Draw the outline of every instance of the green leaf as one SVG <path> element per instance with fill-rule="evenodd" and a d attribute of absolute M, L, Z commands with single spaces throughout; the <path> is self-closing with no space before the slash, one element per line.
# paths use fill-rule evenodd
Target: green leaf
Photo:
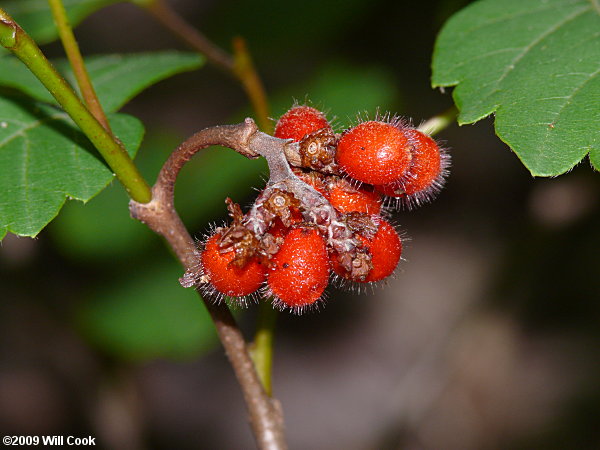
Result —
<path fill-rule="evenodd" d="M 15 96 L 0 97 L 0 234 L 10 231 L 19 235 L 34 236 L 57 215 L 67 197 L 87 201 L 100 192 L 113 179 L 114 175 L 88 140 L 76 127 L 64 112 L 53 107 Z M 115 114 L 108 117 L 115 133 L 121 140 L 132 157 L 141 143 L 144 130 L 142 125 L 136 118 L 126 115 Z"/>
<path fill-rule="evenodd" d="M 0 6 L 7 11 L 27 33 L 31 35 L 38 44 L 44 44 L 55 40 L 58 36 L 49 5 L 47 0 L 5 0 L 0 2 Z M 120 2 L 121 0 L 62 0 L 64 4 L 70 24 L 74 27 L 89 15 L 105 6 Z"/>
<path fill-rule="evenodd" d="M 495 112 L 495 125 L 498 136 L 511 147 L 533 176 L 555 176 L 568 171 L 589 153 L 592 164 L 600 171 L 600 2 L 596 0 L 482 0 L 464 9 L 449 20 L 438 37 L 434 52 L 432 86 L 456 86 L 453 95 L 460 112 L 459 124 L 473 123 Z"/>
<path fill-rule="evenodd" d="M 204 57 L 194 53 L 188 53 L 173 51 L 162 51 L 164 52 L 143 53 L 124 55 L 102 55 L 86 58 L 86 65 L 97 94 L 104 109 L 111 112 L 118 110 L 136 95 L 148 87 L 175 74 L 199 68 L 205 61 Z M 74 78 L 66 61 L 62 61 L 59 66 L 75 86 Z"/>
<path fill-rule="evenodd" d="M 87 337 L 98 347 L 110 354 L 124 359 L 137 361 L 155 357 L 190 357 L 197 356 L 199 352 L 209 349 L 216 341 L 216 334 L 209 315 L 194 289 L 183 289 L 176 280 L 182 275 L 182 268 L 176 263 L 166 258 L 163 263 L 153 266 L 141 267 L 132 273 L 131 277 L 100 291 L 82 302 L 76 315 L 79 326 Z"/>
<path fill-rule="evenodd" d="M 197 54 L 172 51 L 123 55 L 99 55 L 86 58 L 86 66 L 99 99 L 106 112 L 115 112 L 144 89 L 158 82 L 175 74 L 199 68 L 204 61 L 203 57 Z M 39 100 L 50 103 L 56 103 L 54 99 L 37 78 L 16 58 L 10 55 L 0 58 L 0 84 L 18 89 Z M 54 62 L 58 70 L 70 81 L 73 86 L 77 86 L 73 73 L 67 60 L 62 59 Z"/>

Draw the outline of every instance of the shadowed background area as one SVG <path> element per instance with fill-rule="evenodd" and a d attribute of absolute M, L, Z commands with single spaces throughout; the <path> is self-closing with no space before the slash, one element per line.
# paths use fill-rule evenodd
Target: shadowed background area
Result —
<path fill-rule="evenodd" d="M 274 395 L 282 402 L 290 448 L 305 449 L 579 449 L 600 447 L 597 419 L 600 409 L 598 345 L 600 314 L 600 178 L 586 162 L 556 179 L 533 179 L 512 152 L 494 135 L 492 118 L 468 127 L 452 126 L 438 136 L 452 154 L 451 176 L 437 201 L 415 210 L 395 212 L 392 219 L 409 237 L 396 278 L 372 294 L 330 290 L 326 308 L 304 316 L 280 315 L 275 346 Z M 253 445 L 241 394 L 205 311 L 194 292 L 182 289 L 176 281 L 183 272 L 158 237 L 128 217 L 125 191 L 115 182 L 89 203 L 68 202 L 60 214 L 35 240 L 7 235 L 0 248 L 0 433 L 14 435 L 67 434 L 97 437 L 102 448 L 204 448 L 251 449 Z M 417 124 L 453 105 L 450 93 L 430 89 L 430 61 L 435 36 L 446 18 L 469 2 L 457 0 L 410 2 L 364 1 L 251 2 L 171 0 L 170 4 L 222 47 L 229 49 L 232 36 L 244 36 L 271 98 L 273 118 L 280 116 L 293 102 L 309 100 L 334 118 L 337 131 L 379 110 L 396 112 Z M 151 183 L 171 150 L 191 133 L 208 126 L 236 122 L 251 113 L 243 92 L 232 78 L 209 65 L 200 70 L 175 76 L 146 91 L 123 109 L 143 121 L 148 131 L 136 160 Z M 203 152 L 183 170 L 177 186 L 177 206 L 188 228 L 199 238 L 214 224 L 226 219 L 225 196 L 248 207 L 267 176 L 263 161 L 249 161 L 229 150 L 213 148 Z M 89 17 L 76 30 L 83 54 L 127 52 L 185 48 L 144 12 L 130 4 L 115 4 Z M 252 336 L 257 307 L 235 312 L 247 336 Z M 62 56 L 57 43 L 43 47 L 52 56 Z"/>

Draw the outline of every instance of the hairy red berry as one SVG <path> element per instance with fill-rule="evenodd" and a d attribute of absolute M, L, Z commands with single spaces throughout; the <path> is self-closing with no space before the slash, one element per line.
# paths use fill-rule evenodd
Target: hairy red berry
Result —
<path fill-rule="evenodd" d="M 440 148 L 435 141 L 429 136 L 415 129 L 411 129 L 408 133 L 409 140 L 413 146 L 412 154 L 413 154 L 412 162 L 402 183 L 403 188 L 407 195 L 411 195 L 429 188 L 438 177 L 442 168 L 442 158 Z"/>
<path fill-rule="evenodd" d="M 201 264 L 204 275 L 208 276 L 210 284 L 217 292 L 230 297 L 241 297 L 252 294 L 260 288 L 266 277 L 266 268 L 255 259 L 252 259 L 242 267 L 238 267 L 232 263 L 235 255 L 233 251 L 220 248 L 219 242 L 223 232 L 217 232 L 208 239 L 201 254 Z"/>
<path fill-rule="evenodd" d="M 381 186 L 376 186 L 377 190 L 388 196 L 399 198 L 401 202 L 410 207 L 432 199 L 442 187 L 449 162 L 448 157 L 445 153 L 431 137 L 415 129 L 410 129 L 405 131 L 411 145 L 412 160 L 409 169 L 399 182 Z"/>
<path fill-rule="evenodd" d="M 328 199 L 333 207 L 337 210 L 343 213 L 356 212 L 371 214 L 380 214 L 382 205 L 381 194 L 364 186 L 356 187 L 346 180 L 335 177 L 329 185 L 329 192 Z"/>
<path fill-rule="evenodd" d="M 292 139 L 295 141 L 299 141 L 308 134 L 324 128 L 331 128 L 331 127 L 324 114 L 315 108 L 304 105 L 293 107 L 281 116 L 278 121 L 275 128 L 274 136 L 283 139 Z"/>
<path fill-rule="evenodd" d="M 368 282 L 381 280 L 391 275 L 397 266 L 402 252 L 402 245 L 400 237 L 392 225 L 381 219 L 378 230 L 373 239 L 367 239 L 363 238 L 363 243 L 371 253 L 373 268 L 365 280 Z"/>
<path fill-rule="evenodd" d="M 346 131 L 341 137 L 337 147 L 336 161 L 343 172 L 355 179 L 362 182 L 377 185 L 389 184 L 399 181 L 409 168 L 412 157 L 408 140 L 403 129 L 390 123 L 378 121 L 368 121 L 360 124 Z"/>
<path fill-rule="evenodd" d="M 344 278 L 360 282 L 374 282 L 382 280 L 386 278 L 392 274 L 397 266 L 402 252 L 402 243 L 400 237 L 392 225 L 386 221 L 377 216 L 373 216 L 372 220 L 379 225 L 377 231 L 370 239 L 360 234 L 357 236 L 363 245 L 362 249 L 366 250 L 370 254 L 372 267 L 368 274 L 363 278 L 353 279 L 348 272 L 339 262 L 339 255 L 335 253 L 331 256 L 331 263 L 333 271 L 338 275 Z"/>
<path fill-rule="evenodd" d="M 300 313 L 306 307 L 315 303 L 322 295 L 328 283 L 329 278 L 328 255 L 324 238 L 314 228 L 296 228 L 289 231 L 285 237 L 279 251 L 271 260 L 272 266 L 269 271 L 268 280 L 269 293 L 275 297 L 276 305 L 282 308 L 290 308 L 295 312 Z"/>

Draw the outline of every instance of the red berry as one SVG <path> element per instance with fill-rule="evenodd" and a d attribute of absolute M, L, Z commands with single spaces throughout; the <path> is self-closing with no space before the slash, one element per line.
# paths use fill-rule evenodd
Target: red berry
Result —
<path fill-rule="evenodd" d="M 251 259 L 245 266 L 240 268 L 232 264 L 234 257 L 234 251 L 225 251 L 219 247 L 219 243 L 222 233 L 216 233 L 208 239 L 201 254 L 201 263 L 204 274 L 208 276 L 212 287 L 218 292 L 227 296 L 234 297 L 241 297 L 252 294 L 260 288 L 266 277 L 266 268 L 255 259 Z"/>
<path fill-rule="evenodd" d="M 377 190 L 390 197 L 403 198 L 402 202 L 410 206 L 429 200 L 441 189 L 448 164 L 448 157 L 431 137 L 415 129 L 405 130 L 412 148 L 413 157 L 409 168 L 404 177 L 399 182 L 381 186 L 376 186 Z"/>
<path fill-rule="evenodd" d="M 403 129 L 390 123 L 378 121 L 368 121 L 346 131 L 342 136 L 338 144 L 336 159 L 342 171 L 351 177 L 362 182 L 378 185 L 393 183 L 399 181 L 404 175 L 408 169 L 412 158 L 409 143 Z"/>
<path fill-rule="evenodd" d="M 322 295 L 328 283 L 329 277 L 328 257 L 325 240 L 314 228 L 294 228 L 286 235 L 278 253 L 274 255 L 268 277 L 268 284 L 271 294 L 276 297 L 275 301 L 283 308 L 288 307 L 300 313 L 305 307 L 315 303 Z"/>
<path fill-rule="evenodd" d="M 410 141 L 413 146 L 412 161 L 405 177 L 402 182 L 402 186 L 407 195 L 411 195 L 424 190 L 430 187 L 440 174 L 442 161 L 440 149 L 436 142 L 429 136 L 413 128 L 407 133 Z"/>
<path fill-rule="evenodd" d="M 343 213 L 356 212 L 366 213 L 371 215 L 380 213 L 382 205 L 381 195 L 378 193 L 363 186 L 359 187 L 355 187 L 346 180 L 337 178 L 329 185 L 329 194 L 328 198 L 332 206 L 339 211 Z"/>
<path fill-rule="evenodd" d="M 363 248 L 367 250 L 371 256 L 371 260 L 372 268 L 364 279 L 356 279 L 352 281 L 365 282 L 373 282 L 383 280 L 392 274 L 397 266 L 402 252 L 402 245 L 400 237 L 394 228 L 386 221 L 374 215 L 373 221 L 378 224 L 378 229 L 374 236 L 370 239 L 358 234 L 358 237 L 363 244 Z M 338 255 L 334 253 L 331 257 L 332 268 L 335 273 L 345 278 L 350 278 L 348 273 L 341 265 L 338 260 Z"/>
<path fill-rule="evenodd" d="M 274 136 L 283 139 L 292 139 L 295 141 L 299 141 L 308 134 L 324 128 L 331 128 L 331 127 L 324 114 L 315 108 L 303 105 L 293 107 L 281 116 L 278 121 L 275 128 Z"/>

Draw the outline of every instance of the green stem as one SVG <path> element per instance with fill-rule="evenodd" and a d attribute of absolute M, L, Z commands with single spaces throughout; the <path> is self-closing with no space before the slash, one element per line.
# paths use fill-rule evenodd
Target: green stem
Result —
<path fill-rule="evenodd" d="M 45 57 L 34 41 L 4 10 L 0 7 L 0 44 L 15 54 L 43 84 L 67 113 L 90 140 L 114 172 L 119 180 L 125 187 L 131 198 L 141 203 L 148 203 L 151 199 L 151 193 L 150 188 L 129 156 L 122 144 L 109 133 L 105 129 L 82 103 L 79 98 L 68 84 Z"/>
<path fill-rule="evenodd" d="M 78 45 L 68 19 L 62 0 L 48 0 L 61 41 L 72 68 L 83 98 L 88 109 L 107 131 L 111 131 L 108 121 L 91 82 Z"/>
<path fill-rule="evenodd" d="M 251 351 L 251 355 L 259 377 L 267 394 L 272 396 L 272 377 L 273 347 L 274 333 L 277 316 L 277 311 L 273 309 L 270 301 L 262 300 L 260 304 L 258 319 L 257 329 Z"/>
<path fill-rule="evenodd" d="M 419 131 L 432 136 L 440 132 L 455 122 L 458 112 L 455 106 L 452 107 L 440 114 L 431 118 L 418 127 Z"/>

